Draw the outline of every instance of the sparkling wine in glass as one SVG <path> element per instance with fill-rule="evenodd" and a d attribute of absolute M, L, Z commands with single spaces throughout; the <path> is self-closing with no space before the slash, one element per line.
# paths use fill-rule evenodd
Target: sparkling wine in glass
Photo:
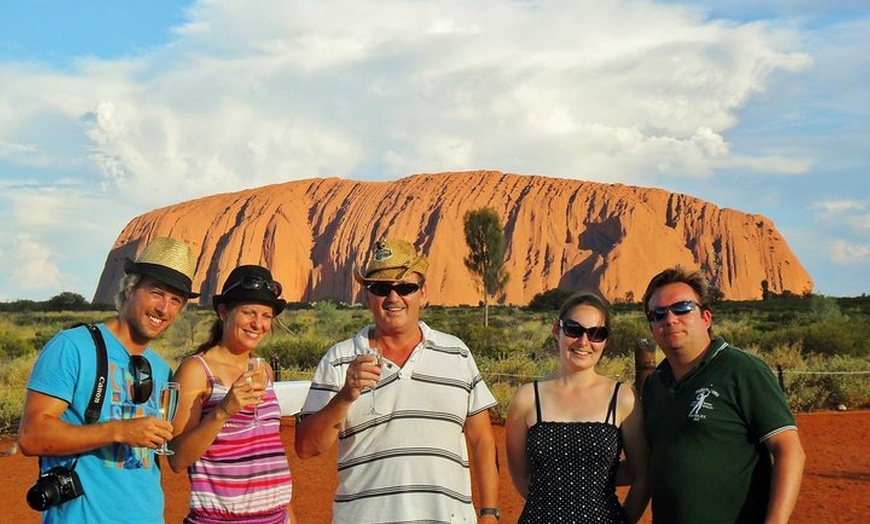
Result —
<path fill-rule="evenodd" d="M 265 358 L 257 357 L 250 357 L 247 362 L 247 370 L 257 372 L 249 379 L 251 384 L 257 387 L 265 387 L 267 382 L 267 363 Z M 254 425 L 258 424 L 259 420 L 257 406 L 254 406 Z"/>
<path fill-rule="evenodd" d="M 160 401 L 159 410 L 162 418 L 171 423 L 176 413 L 180 390 L 180 384 L 176 382 L 167 382 L 160 391 Z M 175 452 L 168 448 L 168 441 L 164 441 L 159 448 L 155 449 L 155 453 L 159 455 L 171 455 Z"/>
<path fill-rule="evenodd" d="M 369 348 L 369 353 L 376 358 L 372 364 L 378 367 L 382 366 L 382 355 L 379 348 L 375 346 Z M 377 383 L 371 387 L 371 402 L 370 409 L 368 413 L 370 415 L 381 415 L 381 413 L 376 409 L 375 404 L 375 390 L 377 387 Z"/>

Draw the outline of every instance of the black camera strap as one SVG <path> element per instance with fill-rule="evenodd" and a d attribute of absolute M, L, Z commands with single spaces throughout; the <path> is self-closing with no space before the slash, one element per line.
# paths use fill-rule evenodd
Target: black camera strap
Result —
<path fill-rule="evenodd" d="M 93 324 L 83 324 L 85 323 L 74 326 L 84 325 L 89 331 L 93 339 L 96 349 L 97 369 L 97 373 L 91 395 L 91 400 L 85 412 L 85 424 L 91 424 L 97 421 L 100 417 L 102 405 L 104 400 L 108 374 L 107 351 L 104 339 L 99 329 Z"/>
<path fill-rule="evenodd" d="M 95 422 L 99 419 L 104 400 L 108 374 L 108 362 L 107 351 L 104 339 L 99 329 L 94 324 L 86 323 L 79 323 L 69 327 L 72 329 L 81 326 L 85 326 L 90 333 L 94 343 L 96 351 L 97 372 L 92 391 L 89 404 L 85 412 L 85 424 L 91 424 Z M 74 469 L 78 459 L 77 454 L 70 467 L 71 471 Z M 39 458 L 41 470 L 42 457 Z"/>

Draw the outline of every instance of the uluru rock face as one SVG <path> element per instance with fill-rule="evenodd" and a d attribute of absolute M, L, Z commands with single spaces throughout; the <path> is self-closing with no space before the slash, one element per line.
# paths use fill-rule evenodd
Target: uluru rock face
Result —
<path fill-rule="evenodd" d="M 184 202 L 136 217 L 123 229 L 109 254 L 93 302 L 111 303 L 127 257 L 134 258 L 154 236 L 170 236 L 187 241 L 198 255 L 194 287 L 202 292 L 205 305 L 235 265 L 257 263 L 268 267 L 284 287 L 284 298 L 291 302 L 331 299 L 351 302 L 359 300 L 361 289 L 352 276 L 353 265 L 362 263 L 372 243 L 385 235 L 413 241 L 429 258 L 429 303 L 445 305 L 478 304 L 482 297 L 463 261 L 468 252 L 463 233 L 463 217 L 467 211 L 489 206 L 501 214 L 507 238 L 507 268 L 512 278 L 495 302 L 526 305 L 536 293 L 558 287 L 599 292 L 609 300 L 640 299 L 651 276 L 672 264 L 703 269 L 728 300 L 760 299 L 764 279 L 773 293 L 811 291 L 814 283 L 771 221 L 763 216 L 721 208 L 697 198 L 656 189 L 487 171 L 414 175 L 394 182 L 363 182 L 332 178 L 295 181 Z"/>

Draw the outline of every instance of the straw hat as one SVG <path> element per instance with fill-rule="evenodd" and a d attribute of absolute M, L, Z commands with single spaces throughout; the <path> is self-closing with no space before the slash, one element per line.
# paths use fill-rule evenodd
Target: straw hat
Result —
<path fill-rule="evenodd" d="M 428 263 L 426 257 L 418 255 L 413 245 L 406 241 L 397 239 L 387 239 L 376 242 L 369 261 L 362 271 L 358 267 L 354 269 L 354 277 L 359 283 L 364 285 L 369 282 L 378 281 L 398 281 L 403 279 L 408 273 L 417 272 L 425 279 Z"/>
<path fill-rule="evenodd" d="M 192 292 L 192 283 L 195 267 L 195 258 L 189 246 L 185 243 L 169 237 L 158 237 L 149 243 L 135 261 L 127 259 L 124 266 L 124 271 L 128 274 L 134 273 L 150 277 L 184 294 L 189 298 L 196 298 L 201 294 Z"/>
<path fill-rule="evenodd" d="M 273 280 L 272 275 L 267 268 L 256 265 L 245 265 L 234 268 L 223 285 L 222 294 L 215 295 L 211 302 L 216 312 L 220 304 L 232 302 L 236 303 L 247 302 L 252 302 L 265 304 L 271 307 L 276 315 L 281 313 L 286 305 L 286 301 L 279 298 L 283 289 L 279 282 Z"/>

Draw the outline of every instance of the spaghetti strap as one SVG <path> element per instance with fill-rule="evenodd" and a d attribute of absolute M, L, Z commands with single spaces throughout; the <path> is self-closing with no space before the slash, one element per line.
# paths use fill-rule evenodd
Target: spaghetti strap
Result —
<path fill-rule="evenodd" d="M 194 359 L 195 357 L 202 365 L 206 373 L 208 379 L 210 383 L 214 382 L 214 378 L 209 367 L 202 356 L 200 355 L 194 355 Z"/>
<path fill-rule="evenodd" d="M 209 397 L 213 394 L 216 381 L 209 367 L 204 358 L 199 353 L 193 356 L 200 362 L 203 367 L 207 377 L 208 391 L 208 395 Z"/>
<path fill-rule="evenodd" d="M 604 423 L 610 423 L 615 426 L 617 426 L 616 410 L 617 404 L 618 392 L 622 382 L 616 382 L 614 389 L 613 394 L 610 401 L 607 414 Z"/>
<path fill-rule="evenodd" d="M 536 379 L 533 383 L 535 398 L 535 403 L 537 419 L 536 422 L 541 422 L 542 418 L 540 402 L 538 388 L 538 382 Z"/>

